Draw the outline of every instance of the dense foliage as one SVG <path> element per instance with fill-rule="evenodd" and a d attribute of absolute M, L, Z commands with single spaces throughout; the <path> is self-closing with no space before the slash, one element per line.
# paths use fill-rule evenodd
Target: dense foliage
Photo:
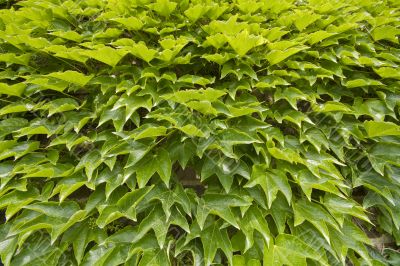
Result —
<path fill-rule="evenodd" d="M 181 0 L 92 0 L 78 1 L 44 0 L 1 1 L 0 16 L 0 209 L 4 218 L 0 226 L 0 260 L 6 265 L 209 265 L 213 263 L 223 265 L 399 265 L 400 225 L 400 46 L 400 1 L 396 0 L 237 0 L 231 1 Z"/>

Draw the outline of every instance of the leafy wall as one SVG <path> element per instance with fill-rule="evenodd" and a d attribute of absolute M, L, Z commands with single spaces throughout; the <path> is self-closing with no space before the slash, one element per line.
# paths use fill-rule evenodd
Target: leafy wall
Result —
<path fill-rule="evenodd" d="M 400 225 L 400 133 L 399 121 L 400 83 L 400 0 L 270 0 L 266 1 L 244 0 L 227 1 L 111 0 L 63 1 L 51 0 L 1 1 L 0 26 L 0 207 L 4 218 L 0 226 L 0 260 L 6 265 L 219 265 L 399 265 Z"/>

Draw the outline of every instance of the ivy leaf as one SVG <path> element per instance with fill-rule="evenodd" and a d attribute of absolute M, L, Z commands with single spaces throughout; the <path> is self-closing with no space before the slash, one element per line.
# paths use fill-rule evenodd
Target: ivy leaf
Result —
<path fill-rule="evenodd" d="M 205 180 L 211 176 L 215 174 L 217 175 L 220 182 L 226 192 L 229 192 L 231 188 L 234 179 L 234 175 L 237 174 L 244 176 L 248 179 L 248 175 L 246 167 L 247 165 L 243 163 L 230 158 L 218 155 L 214 156 L 215 155 L 207 155 L 207 156 L 201 170 L 201 180 Z"/>
<path fill-rule="evenodd" d="M 215 79 L 216 78 L 212 78 L 208 79 L 203 77 L 192 75 L 184 75 L 178 79 L 178 82 L 185 82 L 193 84 L 197 84 L 203 86 L 205 86 L 209 84 L 214 83 Z M 209 88 L 204 91 L 205 96 L 206 94 L 211 95 L 212 91 L 213 92 L 211 88 Z"/>
<path fill-rule="evenodd" d="M 126 110 L 125 115 L 125 120 L 127 121 L 134 113 L 134 112 L 140 108 L 144 108 L 150 111 L 152 107 L 152 100 L 150 97 L 142 96 L 131 96 L 127 94 L 124 94 L 116 101 L 111 111 L 116 110 L 124 106 Z"/>
<path fill-rule="evenodd" d="M 74 175 L 72 176 L 68 176 L 59 181 L 52 191 L 52 196 L 57 195 L 59 192 L 59 198 L 61 204 L 70 194 L 71 194 L 78 189 L 86 184 L 86 179 L 82 176 L 78 175 Z"/>
<path fill-rule="evenodd" d="M 14 96 L 21 96 L 23 93 L 26 87 L 27 86 L 23 83 L 18 83 L 13 85 L 9 85 L 4 83 L 0 83 L 0 94 L 4 94 Z"/>
<path fill-rule="evenodd" d="M 87 246 L 91 242 L 100 243 L 107 237 L 106 232 L 100 229 L 91 227 L 92 226 L 88 220 L 76 224 L 68 230 L 63 236 L 61 241 L 67 243 L 72 241 L 72 245 L 74 252 L 75 258 L 79 264 L 80 263 L 85 253 L 84 252 Z"/>
<path fill-rule="evenodd" d="M 254 243 L 254 239 L 253 235 L 255 230 L 256 230 L 262 235 L 266 245 L 270 244 L 271 234 L 269 228 L 264 216 L 260 210 L 256 207 L 250 207 L 246 212 L 244 216 L 241 221 L 241 227 L 246 237 L 245 252 L 252 247 Z"/>
<path fill-rule="evenodd" d="M 118 219 L 122 217 L 125 217 L 131 220 L 136 221 L 136 207 L 140 202 L 151 190 L 154 186 L 150 186 L 137 189 L 130 192 L 126 193 L 123 197 L 119 199 L 115 205 L 109 205 L 100 211 L 99 212 L 99 216 L 96 221 L 96 223 L 100 228 L 104 228 L 105 226 L 113 221 Z"/>
<path fill-rule="evenodd" d="M 367 121 L 364 121 L 364 126 L 367 132 L 368 137 L 375 137 L 391 135 L 400 135 L 400 126 L 397 125 L 391 122 L 368 121 Z"/>
<path fill-rule="evenodd" d="M 140 188 L 144 187 L 147 183 L 150 178 L 157 172 L 164 183 L 168 186 L 169 184 L 169 180 L 171 175 L 172 163 L 169 156 L 168 152 L 164 149 L 159 149 L 156 154 L 148 154 L 135 166 L 136 170 L 139 187 Z"/>
<path fill-rule="evenodd" d="M 209 61 L 214 62 L 220 65 L 225 65 L 223 64 L 233 58 L 233 54 L 227 53 L 219 53 L 217 54 L 208 54 L 202 55 L 202 58 L 204 58 Z"/>
<path fill-rule="evenodd" d="M 260 185 L 264 192 L 267 198 L 269 208 L 271 207 L 273 202 L 276 198 L 278 191 L 281 191 L 285 196 L 287 200 L 288 204 L 291 204 L 292 193 L 287 177 L 285 173 L 276 169 L 268 171 L 265 165 L 254 165 L 252 171 L 251 178 L 245 186 L 246 187 L 253 187 L 257 185 Z"/>
<path fill-rule="evenodd" d="M 334 33 L 329 32 L 321 30 L 312 33 L 308 35 L 308 43 L 312 45 L 332 36 L 336 34 Z"/>
<path fill-rule="evenodd" d="M 28 125 L 28 121 L 26 119 L 20 118 L 8 118 L 10 119 L 5 119 L 1 121 L 0 122 L 0 140 L 4 138 L 6 136 L 10 134 L 14 131 L 19 130 L 19 129 Z"/>
<path fill-rule="evenodd" d="M 221 33 L 218 33 L 213 35 L 207 36 L 206 41 L 203 42 L 203 46 L 207 47 L 211 45 L 217 49 L 219 49 L 225 45 L 225 44 L 228 40 L 227 36 Z"/>
<path fill-rule="evenodd" d="M 151 5 L 152 9 L 161 15 L 165 17 L 169 17 L 169 16 L 175 9 L 177 5 L 178 4 L 174 2 L 170 2 L 169 0 L 157 0 L 156 3 L 155 3 Z"/>
<path fill-rule="evenodd" d="M 31 54 L 27 54 L 19 55 L 12 53 L 2 53 L 0 56 L 0 62 L 4 62 L 8 65 L 13 64 L 18 64 L 28 66 L 31 56 Z"/>
<path fill-rule="evenodd" d="M 199 101 L 212 102 L 226 94 L 226 92 L 221 90 L 211 89 L 213 88 L 206 88 L 208 89 L 190 90 L 184 90 L 169 94 L 166 94 L 161 97 L 167 100 L 170 100 L 181 103 L 187 103 L 191 102 L 195 100 Z"/>
<path fill-rule="evenodd" d="M 134 17 L 131 17 L 127 18 L 118 18 L 112 19 L 115 21 L 125 26 L 127 29 L 132 30 L 140 30 L 143 26 L 143 24 L 138 18 Z"/>
<path fill-rule="evenodd" d="M 0 160 L 3 160 L 10 157 L 14 157 L 16 159 L 20 158 L 27 154 L 36 150 L 39 149 L 40 143 L 37 141 L 31 141 L 21 142 L 17 143 L 13 141 L 0 141 L 0 147 L 4 148 L 2 152 L 0 152 Z"/>
<path fill-rule="evenodd" d="M 119 245 L 117 246 L 106 247 L 102 246 L 96 246 L 91 249 L 84 258 L 82 264 L 86 266 L 91 265 L 117 265 L 123 263 L 130 247 L 126 245 Z"/>
<path fill-rule="evenodd" d="M 170 177 L 171 175 L 172 165 L 169 154 L 165 149 L 161 149 L 159 150 L 158 159 L 158 168 L 157 172 L 158 172 L 161 178 L 168 187 Z"/>
<path fill-rule="evenodd" d="M 140 262 L 137 266 L 148 266 L 146 265 L 152 266 L 156 266 L 164 264 L 170 266 L 171 264 L 168 258 L 168 256 L 167 252 L 163 249 L 159 250 L 149 249 L 144 252 L 143 256 L 140 260 Z"/>
<path fill-rule="evenodd" d="M 237 79 L 240 80 L 242 79 L 244 75 L 246 75 L 254 79 L 254 80 L 258 80 L 257 75 L 253 69 L 246 64 L 235 65 L 233 62 L 231 62 L 223 65 L 221 72 L 221 78 L 223 78 L 227 76 L 227 75 L 231 73 L 237 76 Z"/>
<path fill-rule="evenodd" d="M 296 14 L 296 18 L 294 21 L 294 23 L 296 27 L 299 31 L 302 31 L 321 17 L 321 15 L 305 11 L 301 11 Z"/>
<path fill-rule="evenodd" d="M 400 243 L 400 214 L 399 53 L 399 13 L 397 1 L 296 1 L 292 0 L 182 1 L 169 0 L 101 1 L 0 1 L 0 48 L 0 212 L 6 220 L 0 224 L 0 258 L 4 265 L 52 265 L 65 264 L 88 265 L 237 265 L 380 265 L 396 263 L 392 253 L 378 250 L 377 239 L 369 239 L 360 226 L 391 240 L 390 246 Z"/>
<path fill-rule="evenodd" d="M 156 54 L 157 54 L 157 50 L 150 48 L 148 48 L 146 44 L 144 42 L 140 42 L 136 44 L 133 44 L 129 47 L 126 46 L 123 48 L 125 51 L 130 53 L 137 57 L 142 59 L 149 63 L 150 61 L 154 59 Z"/>
<path fill-rule="evenodd" d="M 42 106 L 41 109 L 49 109 L 48 116 L 49 117 L 56 113 L 60 113 L 72 110 L 75 110 L 79 108 L 79 104 L 73 99 L 69 98 L 61 98 L 54 100 Z"/>
<path fill-rule="evenodd" d="M 71 201 L 66 201 L 62 203 L 52 202 L 40 202 L 31 204 L 24 207 L 26 209 L 33 210 L 40 213 L 44 214 L 49 217 L 62 218 L 68 219 L 78 211 L 80 210 L 80 209 L 79 205 L 75 202 Z"/>
<path fill-rule="evenodd" d="M 384 84 L 379 81 L 371 79 L 356 79 L 354 80 L 350 80 L 345 83 L 345 86 L 349 88 L 361 87 L 368 86 L 377 86 L 382 85 Z"/>
<path fill-rule="evenodd" d="M 137 132 L 133 133 L 129 138 L 133 138 L 136 140 L 142 139 L 145 138 L 151 138 L 155 137 L 162 136 L 166 135 L 167 129 L 166 127 L 162 126 L 150 127 L 149 125 L 145 125 L 140 128 L 138 128 Z"/>
<path fill-rule="evenodd" d="M 239 56 L 243 56 L 251 49 L 264 43 L 264 39 L 260 36 L 252 35 L 246 30 L 245 30 L 233 36 L 227 36 L 227 40 L 230 45 L 235 51 Z"/>
<path fill-rule="evenodd" d="M 377 41 L 385 39 L 391 41 L 395 43 L 397 43 L 399 42 L 397 36 L 398 35 L 400 35 L 400 29 L 397 29 L 396 27 L 389 25 L 382 25 L 384 26 L 380 26 L 374 29 L 373 30 L 371 34 L 374 40 Z"/>
<path fill-rule="evenodd" d="M 1 116 L 6 114 L 22 112 L 29 111 L 33 109 L 36 105 L 27 103 L 19 102 L 14 102 L 0 109 L 0 114 Z"/>
<path fill-rule="evenodd" d="M 271 265 L 282 265 L 284 264 L 293 266 L 298 265 L 307 265 L 306 259 L 309 258 L 319 262 L 323 265 L 329 265 L 327 261 L 321 255 L 316 247 L 312 246 L 313 243 L 308 244 L 304 242 L 299 238 L 295 236 L 286 234 L 279 234 L 276 239 L 274 244 L 268 248 L 264 245 L 264 261 Z M 287 254 L 292 254 L 288 257 Z"/>
<path fill-rule="evenodd" d="M 300 200 L 293 205 L 295 221 L 293 225 L 299 225 L 306 220 L 313 224 L 317 230 L 321 233 L 328 242 L 330 242 L 330 236 L 328 226 L 329 225 L 339 231 L 339 228 L 336 221 L 333 218 L 321 205 L 311 202 L 307 202 L 304 200 Z"/>
<path fill-rule="evenodd" d="M 234 195 L 221 195 L 213 193 L 204 195 L 203 199 L 200 199 L 197 209 L 197 215 L 198 223 L 201 229 L 203 228 L 207 217 L 210 213 L 217 215 L 235 227 L 240 228 L 235 218 L 235 216 L 231 208 L 234 207 L 243 207 L 250 206 L 252 201 L 247 197 L 241 197 Z"/>
<path fill-rule="evenodd" d="M 26 206 L 37 199 L 39 196 L 39 194 L 37 190 L 33 190 L 31 191 L 14 191 L 6 194 L 0 197 L 0 208 L 2 208 L 7 207 L 5 215 L 6 219 L 8 220 L 13 216 L 19 211 Z"/>
<path fill-rule="evenodd" d="M 400 75 L 399 71 L 393 68 L 389 67 L 382 67 L 375 69 L 374 67 L 374 70 L 377 74 L 383 78 L 391 78 L 400 79 Z"/>
<path fill-rule="evenodd" d="M 329 211 L 336 219 L 339 223 L 342 228 L 344 221 L 344 215 L 350 215 L 365 221 L 371 224 L 372 223 L 365 212 L 365 210 L 359 205 L 356 202 L 336 196 L 330 194 L 326 194 L 323 203 Z"/>
<path fill-rule="evenodd" d="M 306 46 L 302 47 L 294 47 L 281 51 L 283 50 L 273 50 L 266 55 L 266 59 L 268 60 L 271 65 L 273 65 L 277 64 L 281 62 L 287 58 L 303 50 L 308 49 L 308 47 L 304 47 Z"/>
<path fill-rule="evenodd" d="M 210 265 L 214 260 L 217 250 L 217 249 L 221 249 L 227 257 L 230 265 L 232 265 L 232 255 L 233 251 L 226 229 L 221 229 L 218 222 L 214 222 L 214 223 L 206 228 L 201 232 L 201 240 L 203 245 L 205 261 L 205 265 Z"/>
<path fill-rule="evenodd" d="M 204 16 L 204 14 L 206 14 L 209 9 L 209 7 L 201 4 L 199 4 L 192 6 L 184 11 L 185 16 L 189 18 L 192 23 L 196 22 L 198 19 Z"/>
<path fill-rule="evenodd" d="M 217 110 L 213 107 L 209 101 L 191 101 L 186 104 L 186 105 L 194 110 L 195 110 L 201 113 L 206 114 L 217 115 Z"/>
<path fill-rule="evenodd" d="M 102 46 L 98 48 L 93 50 L 85 50 L 80 52 L 80 54 L 85 55 L 89 57 L 97 60 L 113 67 L 115 67 L 121 59 L 122 57 L 126 55 L 127 51 L 114 49 L 108 46 Z"/>
<path fill-rule="evenodd" d="M 165 226 L 167 223 L 164 214 L 160 208 L 154 208 L 141 222 L 140 224 L 134 227 L 128 226 L 109 237 L 105 239 L 104 243 L 135 243 L 145 237 L 146 233 L 152 230 L 156 233 L 157 242 L 161 248 L 164 246 L 165 241 L 165 237 L 169 226 Z"/>
<path fill-rule="evenodd" d="M 315 176 L 314 174 L 306 169 L 300 170 L 295 168 L 292 170 L 297 172 L 294 176 L 297 183 L 298 182 L 309 201 L 311 201 L 312 189 L 316 189 L 334 194 L 340 196 L 342 195 L 338 187 L 345 187 L 344 183 L 338 180 L 326 177 L 323 178 Z"/>
<path fill-rule="evenodd" d="M 51 32 L 51 35 L 57 36 L 68 40 L 74 41 L 79 43 L 80 42 L 85 38 L 76 32 L 74 31 L 53 31 L 55 32 Z"/>
<path fill-rule="evenodd" d="M 63 72 L 53 72 L 47 75 L 47 76 L 59 79 L 70 83 L 74 83 L 80 85 L 80 86 L 84 86 L 91 80 L 93 76 L 91 75 L 87 76 L 79 72 L 75 71 L 67 71 Z"/>
<path fill-rule="evenodd" d="M 75 171 L 79 170 L 80 169 L 85 168 L 85 172 L 89 182 L 92 179 L 94 171 L 96 170 L 96 168 L 100 166 L 102 162 L 102 158 L 100 153 L 96 150 L 92 150 L 84 155 L 84 156 L 76 167 Z"/>
<path fill-rule="evenodd" d="M 205 137 L 205 134 L 199 129 L 196 126 L 189 124 L 179 128 L 182 132 L 190 136 Z"/>
<path fill-rule="evenodd" d="M 17 236 L 9 237 L 3 236 L 2 234 L 2 240 L 0 246 L 1 246 L 0 251 L 2 261 L 5 265 L 9 265 L 12 258 L 13 258 L 14 252 L 17 247 L 18 241 Z"/>

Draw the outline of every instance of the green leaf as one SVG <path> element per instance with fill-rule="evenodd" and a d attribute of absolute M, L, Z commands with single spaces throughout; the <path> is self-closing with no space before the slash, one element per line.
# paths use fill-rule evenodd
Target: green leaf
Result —
<path fill-rule="evenodd" d="M 364 126 L 367 132 L 368 137 L 375 137 L 391 135 L 400 135 L 400 126 L 397 125 L 391 122 L 368 121 L 367 121 L 364 121 Z"/>
<path fill-rule="evenodd" d="M 383 78 L 391 78 L 400 79 L 400 71 L 397 69 L 389 67 L 383 67 L 379 68 L 373 70 L 377 73 L 377 74 Z"/>
<path fill-rule="evenodd" d="M 221 72 L 221 78 L 227 77 L 226 76 L 230 73 L 231 73 L 237 76 L 238 80 L 240 80 L 242 79 L 244 75 L 246 75 L 254 79 L 254 80 L 258 80 L 257 75 L 253 69 L 246 64 L 235 65 L 232 61 L 223 65 Z"/>
<path fill-rule="evenodd" d="M 190 102 L 194 100 L 211 102 L 215 101 L 219 98 L 226 94 L 226 92 L 221 90 L 211 89 L 213 88 L 206 88 L 208 89 L 188 90 L 184 90 L 169 94 L 166 94 L 161 97 L 168 100 L 170 100 L 181 103 L 186 103 Z"/>
<path fill-rule="evenodd" d="M 233 251 L 226 229 L 221 229 L 218 222 L 214 222 L 212 225 L 204 229 L 201 233 L 201 240 L 203 245 L 205 261 L 205 265 L 210 265 L 214 260 L 217 250 L 217 249 L 221 249 L 227 257 L 230 265 L 232 265 L 232 255 Z"/>
<path fill-rule="evenodd" d="M 309 12 L 303 11 L 301 11 L 297 13 L 295 17 L 294 23 L 296 27 L 299 31 L 302 31 L 321 17 L 321 15 Z"/>
<path fill-rule="evenodd" d="M 29 63 L 31 56 L 31 54 L 27 54 L 19 55 L 12 53 L 4 53 L 0 54 L 0 62 L 4 62 L 8 65 L 13 64 L 19 64 L 27 66 Z"/>
<path fill-rule="evenodd" d="M 257 143 L 261 143 L 261 141 L 260 140 L 255 138 L 244 132 L 232 128 L 232 129 L 223 130 L 218 133 L 218 136 L 220 136 L 220 141 L 221 141 L 223 145 L 229 145 L 246 144 Z"/>
<path fill-rule="evenodd" d="M 21 142 L 17 143 L 13 141 L 0 141 L 0 147 L 4 148 L 3 149 L 0 153 L 0 160 L 7 159 L 5 158 L 13 157 L 16 159 L 20 158 L 27 154 L 36 150 L 39 149 L 40 143 L 37 141 L 31 141 Z"/>
<path fill-rule="evenodd" d="M 27 86 L 23 83 L 18 83 L 13 85 L 9 85 L 4 83 L 0 83 L 0 94 L 4 94 L 14 96 L 21 96 L 23 93 L 26 87 Z"/>
<path fill-rule="evenodd" d="M 331 215 L 320 205 L 316 203 L 311 202 L 307 202 L 304 200 L 299 200 L 293 205 L 295 219 L 294 224 L 296 226 L 302 224 L 306 220 L 313 224 L 317 230 L 321 233 L 328 242 L 330 242 L 330 235 L 328 227 L 328 224 L 337 230 L 339 230 L 337 223 Z"/>
<path fill-rule="evenodd" d="M 178 82 L 185 82 L 193 84 L 199 84 L 197 85 L 205 86 L 209 84 L 214 83 L 215 78 L 212 78 L 208 79 L 200 76 L 190 75 L 184 75 L 178 79 Z M 213 92 L 211 88 L 209 88 L 204 91 L 204 94 L 209 95 Z"/>
<path fill-rule="evenodd" d="M 281 62 L 287 58 L 299 52 L 308 48 L 309 47 L 293 47 L 288 49 L 281 51 L 283 50 L 273 50 L 266 55 L 266 59 L 268 60 L 271 65 L 273 65 L 277 64 Z"/>
<path fill-rule="evenodd" d="M 64 72 L 53 72 L 47 75 L 47 76 L 55 78 L 66 81 L 70 83 L 74 83 L 80 85 L 80 86 L 84 86 L 91 80 L 93 76 L 87 76 L 79 72 L 75 71 L 68 71 Z"/>
<path fill-rule="evenodd" d="M 373 30 L 371 34 L 374 40 L 377 41 L 385 39 L 391 41 L 395 43 L 399 43 L 397 35 L 400 35 L 400 29 L 390 25 L 382 25 L 384 26 L 380 26 L 374 29 Z"/>
<path fill-rule="evenodd" d="M 69 40 L 74 41 L 79 43 L 80 42 L 85 38 L 78 33 L 74 31 L 54 31 L 49 34 L 56 36 Z"/>
<path fill-rule="evenodd" d="M 157 50 L 150 48 L 148 48 L 146 44 L 144 42 L 140 42 L 136 44 L 132 44 L 129 48 L 129 46 L 126 46 L 122 49 L 127 52 L 128 52 L 141 59 L 149 63 L 150 61 L 154 59 L 156 54 L 157 54 Z"/>
<path fill-rule="evenodd" d="M 128 94 L 124 94 L 116 101 L 111 111 L 116 110 L 122 107 L 125 107 L 126 112 L 125 113 L 125 118 L 126 122 L 139 108 L 144 108 L 150 111 L 153 105 L 152 100 L 150 97 L 142 96 L 133 96 Z"/>
<path fill-rule="evenodd" d="M 7 209 L 5 215 L 6 219 L 8 220 L 13 216 L 19 211 L 26 206 L 37 199 L 39 196 L 39 194 L 37 190 L 34 190 L 30 191 L 14 191 L 0 197 L 0 207 L 1 209 L 5 207 L 7 207 Z"/>
<path fill-rule="evenodd" d="M 135 167 L 136 170 L 138 183 L 140 188 L 144 187 L 152 176 L 157 172 L 164 183 L 168 186 L 169 184 L 169 180 L 171 175 L 172 163 L 169 156 L 168 152 L 164 149 L 159 149 L 156 154 L 147 154 Z"/>
<path fill-rule="evenodd" d="M 165 149 L 160 149 L 157 157 L 158 163 L 158 169 L 157 171 L 159 174 L 164 183 L 168 186 L 170 177 L 171 175 L 172 165 L 169 154 Z"/>
<path fill-rule="evenodd" d="M 115 21 L 123 25 L 129 30 L 139 30 L 143 27 L 143 23 L 137 18 L 135 17 L 130 17 L 128 18 L 118 18 L 112 19 Z"/>
<path fill-rule="evenodd" d="M 199 129 L 196 126 L 189 124 L 179 128 L 182 132 L 190 136 L 205 137 L 205 134 Z"/>
<path fill-rule="evenodd" d="M 308 42 L 311 46 L 312 45 L 332 36 L 336 34 L 334 33 L 329 32 L 321 30 L 312 33 L 308 35 Z"/>
<path fill-rule="evenodd" d="M 233 36 L 227 36 L 227 40 L 229 44 L 235 51 L 239 56 L 244 56 L 248 51 L 257 46 L 261 45 L 265 42 L 263 38 L 260 36 L 252 35 L 246 30 L 245 30 Z"/>
<path fill-rule="evenodd" d="M 29 205 L 25 207 L 25 209 L 29 209 L 38 212 L 42 213 L 49 217 L 61 218 L 65 218 L 68 219 L 78 211 L 81 210 L 79 206 L 76 202 L 72 201 L 66 201 L 62 203 L 52 202 L 40 202 Z"/>
<path fill-rule="evenodd" d="M 108 46 L 103 45 L 96 49 L 92 50 L 85 50 L 80 52 L 80 54 L 85 55 L 89 57 L 97 60 L 113 67 L 115 67 L 121 59 L 122 57 L 126 55 L 127 51 L 114 49 Z"/>
<path fill-rule="evenodd" d="M 253 187 L 257 185 L 260 185 L 264 192 L 267 198 L 269 208 L 271 207 L 273 202 L 276 198 L 278 191 L 281 191 L 285 196 L 287 200 L 288 204 L 291 204 L 292 193 L 287 177 L 285 173 L 276 169 L 267 170 L 265 165 L 254 165 L 252 170 L 251 179 L 246 183 L 245 187 Z"/>
<path fill-rule="evenodd" d="M 343 226 L 344 220 L 344 215 L 350 215 L 357 218 L 365 221 L 371 224 L 373 224 L 368 217 L 365 210 L 359 205 L 355 202 L 351 200 L 343 198 L 329 194 L 326 194 L 324 198 L 323 204 L 335 218 L 339 222 L 340 226 Z"/>
<path fill-rule="evenodd" d="M 104 228 L 108 224 L 117 219 L 121 217 L 125 217 L 131 220 L 136 221 L 136 207 L 145 196 L 150 192 L 153 187 L 151 186 L 142 188 L 133 190 L 133 191 L 126 193 L 123 197 L 119 199 L 115 205 L 109 205 L 100 211 L 99 212 L 99 216 L 96 221 L 96 223 L 100 228 Z"/>
<path fill-rule="evenodd" d="M 201 4 L 199 4 L 192 6 L 184 11 L 185 16 L 189 18 L 192 23 L 196 22 L 198 19 L 204 16 L 204 14 L 206 14 L 209 9 L 209 7 Z"/>
<path fill-rule="evenodd" d="M 279 234 L 276 239 L 274 244 L 268 248 L 264 245 L 264 263 L 271 265 L 284 265 L 282 264 L 293 266 L 301 265 L 305 266 L 308 265 L 306 259 L 309 258 L 314 260 L 318 262 L 323 265 L 329 265 L 327 261 L 323 257 L 323 255 L 318 252 L 318 247 L 312 245 L 316 243 L 305 243 L 299 238 L 295 236 L 287 234 Z"/>
<path fill-rule="evenodd" d="M 165 17 L 169 17 L 169 16 L 175 9 L 177 5 L 178 4 L 174 2 L 170 2 L 169 0 L 157 0 L 156 3 L 155 3 L 151 5 L 152 9 L 161 15 Z"/>
<path fill-rule="evenodd" d="M 201 113 L 206 114 L 217 115 L 217 110 L 213 107 L 209 101 L 191 101 L 186 104 L 186 105 L 194 110 L 198 111 Z"/>
<path fill-rule="evenodd" d="M 69 98 L 61 98 L 54 100 L 42 106 L 41 109 L 49 110 L 48 111 L 48 117 L 49 117 L 56 113 L 60 113 L 72 110 L 75 110 L 79 108 L 79 104 L 73 99 Z"/>
<path fill-rule="evenodd" d="M 251 200 L 247 197 L 240 197 L 236 195 L 231 195 L 223 194 L 221 195 L 213 193 L 205 194 L 202 200 L 201 198 L 197 207 L 197 215 L 198 223 L 201 229 L 203 228 L 207 217 L 209 214 L 213 214 L 217 215 L 235 227 L 240 228 L 234 214 L 232 207 L 246 207 L 251 205 Z"/>
<path fill-rule="evenodd" d="M 85 173 L 89 181 L 92 179 L 94 171 L 102 164 L 102 158 L 100 153 L 96 150 L 92 150 L 84 155 L 81 159 L 75 170 L 76 171 L 80 169 L 85 168 Z"/>
<path fill-rule="evenodd" d="M 264 215 L 262 213 L 257 207 L 250 207 L 246 212 L 242 220 L 241 225 L 242 230 L 246 237 L 245 247 L 245 251 L 249 250 L 254 244 L 254 239 L 253 235 L 255 230 L 256 230 L 262 235 L 266 245 L 270 244 L 271 234 L 268 225 Z"/>
<path fill-rule="evenodd" d="M 152 138 L 166 135 L 167 129 L 167 128 L 163 126 L 149 127 L 146 125 L 142 127 L 144 128 L 139 128 L 138 131 L 138 133 L 135 133 L 129 137 L 133 138 L 132 137 L 136 140 L 142 139 L 145 138 Z"/>
<path fill-rule="evenodd" d="M 345 83 L 345 86 L 348 88 L 362 87 L 367 86 L 377 86 L 382 85 L 384 84 L 379 81 L 371 79 L 356 79 L 354 80 L 350 80 Z"/>
<path fill-rule="evenodd" d="M 5 119 L 1 121 L 0 122 L 0 139 L 2 139 L 6 136 L 10 134 L 14 131 L 16 131 L 23 127 L 27 126 L 28 125 L 28 121 L 26 119 L 20 118 L 8 118 L 10 119 Z"/>
<path fill-rule="evenodd" d="M 163 247 L 165 242 L 165 238 L 168 228 L 166 221 L 164 214 L 160 208 L 154 208 L 141 222 L 140 224 L 134 227 L 128 226 L 107 238 L 103 243 L 135 243 L 144 237 L 145 237 L 146 233 L 152 230 L 156 233 L 157 242 L 161 248 Z"/>
<path fill-rule="evenodd" d="M 6 114 L 22 112 L 28 111 L 33 109 L 36 105 L 27 103 L 19 102 L 16 102 L 9 104 L 0 109 L 0 114 L 1 116 Z"/>
<path fill-rule="evenodd" d="M 207 37 L 205 42 L 203 42 L 203 46 L 207 47 L 211 45 L 217 49 L 219 49 L 225 45 L 228 40 L 227 36 L 221 33 L 218 33 L 213 35 L 207 36 Z"/>

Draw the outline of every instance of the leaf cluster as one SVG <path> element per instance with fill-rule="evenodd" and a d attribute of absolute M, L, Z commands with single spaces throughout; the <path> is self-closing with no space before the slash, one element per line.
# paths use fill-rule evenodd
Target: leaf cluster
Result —
<path fill-rule="evenodd" d="M 4 265 L 287 265 L 397 265 L 399 260 L 400 230 L 400 2 L 396 0 L 270 0 L 266 1 L 156 0 L 40 0 L 0 1 L 0 86 L 0 210 L 3 217 L 0 226 L 0 257 Z M 383 248 L 375 242 L 379 235 L 389 239 Z"/>

